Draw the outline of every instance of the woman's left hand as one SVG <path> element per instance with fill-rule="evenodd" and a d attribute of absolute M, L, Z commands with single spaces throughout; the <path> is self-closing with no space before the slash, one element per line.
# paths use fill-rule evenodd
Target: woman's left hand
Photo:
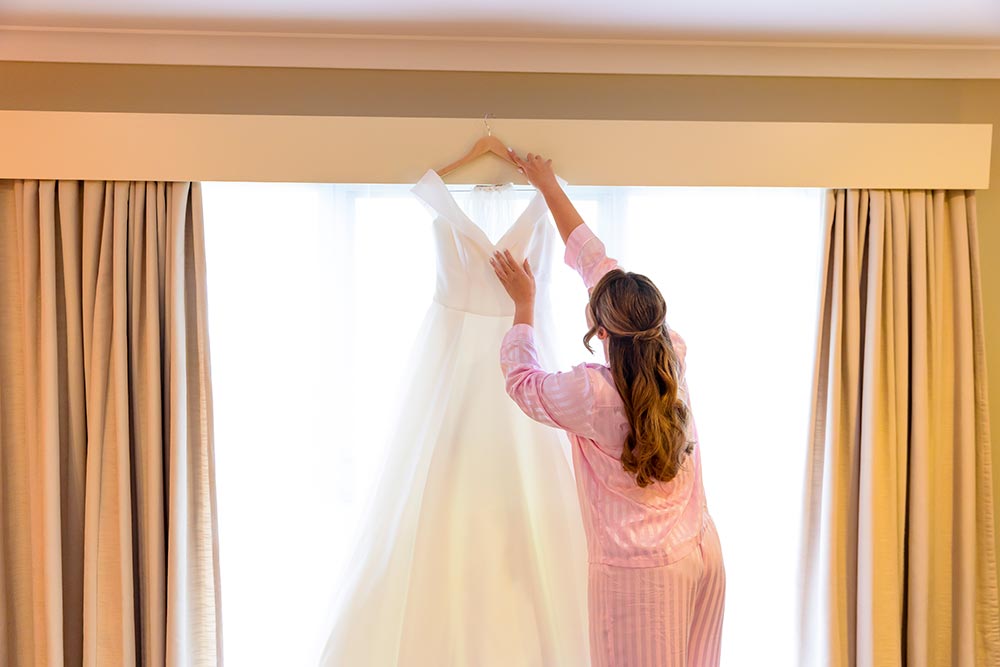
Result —
<path fill-rule="evenodd" d="M 533 306 L 535 296 L 535 280 L 527 258 L 521 265 L 515 260 L 508 250 L 501 252 L 495 252 L 491 258 L 490 262 L 502 284 L 516 305 L 521 306 Z"/>

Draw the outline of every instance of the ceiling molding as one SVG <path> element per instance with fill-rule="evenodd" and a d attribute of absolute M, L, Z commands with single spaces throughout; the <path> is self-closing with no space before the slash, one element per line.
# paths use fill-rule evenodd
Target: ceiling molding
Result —
<path fill-rule="evenodd" d="M 461 71 L 622 74 L 784 76 L 882 78 L 1000 79 L 1000 45 L 670 41 L 614 39 L 573 39 L 375 35 L 67 28 L 0 25 L 0 60 L 47 62 L 88 62 L 93 63 Z"/>

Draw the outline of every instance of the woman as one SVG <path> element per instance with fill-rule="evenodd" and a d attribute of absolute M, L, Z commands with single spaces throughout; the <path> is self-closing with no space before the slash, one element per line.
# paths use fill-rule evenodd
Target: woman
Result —
<path fill-rule="evenodd" d="M 530 418 L 566 431 L 572 443 L 574 464 L 589 553 L 590 650 L 594 667 L 658 667 L 686 665 L 718 665 L 725 593 L 725 575 L 719 539 L 705 503 L 699 446 L 684 379 L 684 342 L 665 323 L 666 306 L 661 294 L 647 277 L 622 271 L 586 225 L 557 181 L 550 161 L 529 153 L 525 159 L 510 151 L 519 168 L 544 197 L 566 247 L 566 262 L 580 273 L 590 293 L 587 317 L 590 328 L 583 340 L 588 349 L 594 335 L 603 343 L 609 365 L 582 364 L 565 373 L 547 373 L 539 367 L 533 339 L 534 280 L 527 260 L 521 265 L 506 251 L 493 255 L 492 266 L 515 305 L 514 324 L 502 342 L 501 360 L 509 395 Z"/>

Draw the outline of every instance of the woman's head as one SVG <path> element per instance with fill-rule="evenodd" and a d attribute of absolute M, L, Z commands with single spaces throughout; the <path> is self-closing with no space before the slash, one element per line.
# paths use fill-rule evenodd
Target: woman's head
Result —
<path fill-rule="evenodd" d="M 638 485 L 644 487 L 655 481 L 669 481 L 677 475 L 686 456 L 691 450 L 688 433 L 689 410 L 679 394 L 680 361 L 673 348 L 665 321 L 666 303 L 656 286 L 645 276 L 616 269 L 606 274 L 592 290 L 588 310 L 589 329 L 583 343 L 590 349 L 590 341 L 595 335 L 606 341 L 608 360 L 616 386 L 623 400 L 630 427 L 621 458 L 624 469 L 635 476 Z"/>

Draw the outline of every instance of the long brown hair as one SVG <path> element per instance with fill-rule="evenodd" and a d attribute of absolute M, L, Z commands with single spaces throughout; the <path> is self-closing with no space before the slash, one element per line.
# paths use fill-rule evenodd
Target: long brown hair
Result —
<path fill-rule="evenodd" d="M 644 487 L 656 481 L 669 481 L 677 475 L 692 446 L 687 437 L 690 414 L 688 407 L 679 395 L 680 361 L 673 347 L 665 320 L 666 305 L 662 295 L 650 279 L 642 275 L 615 269 L 606 274 L 592 290 L 588 308 L 595 323 L 584 337 L 584 344 L 591 352 L 590 341 L 602 326 L 608 333 L 608 360 L 616 387 L 623 401 L 630 428 L 621 457 L 624 470 L 634 475 L 638 486 Z"/>

